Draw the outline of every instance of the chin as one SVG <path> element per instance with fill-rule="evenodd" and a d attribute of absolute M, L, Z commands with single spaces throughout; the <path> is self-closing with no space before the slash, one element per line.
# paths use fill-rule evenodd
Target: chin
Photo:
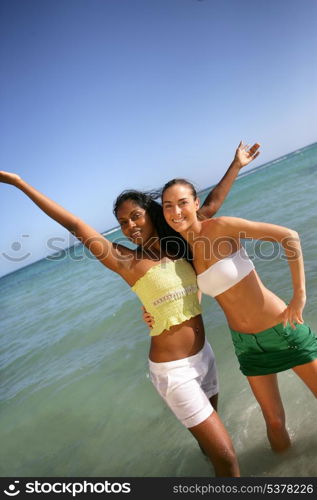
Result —
<path fill-rule="evenodd" d="M 171 226 L 176 232 L 181 233 L 179 232 L 184 231 L 185 227 L 184 227 L 181 225 L 173 225 Z"/>
<path fill-rule="evenodd" d="M 133 240 L 134 245 L 135 244 L 139 246 L 143 246 L 146 242 L 142 237 L 139 237 Z"/>

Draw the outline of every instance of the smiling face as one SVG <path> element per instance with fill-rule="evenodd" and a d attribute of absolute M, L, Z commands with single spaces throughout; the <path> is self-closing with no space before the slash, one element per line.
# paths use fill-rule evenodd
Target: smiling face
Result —
<path fill-rule="evenodd" d="M 126 200 L 121 203 L 116 212 L 116 215 L 124 235 L 131 241 L 137 245 L 145 246 L 150 239 L 157 236 L 154 226 L 150 218 L 145 209 L 132 200 Z"/>
<path fill-rule="evenodd" d="M 164 216 L 168 224 L 176 231 L 182 233 L 189 229 L 197 220 L 197 211 L 199 207 L 199 199 L 194 197 L 192 190 L 190 185 L 175 183 L 163 191 L 162 200 L 163 210 Z"/>

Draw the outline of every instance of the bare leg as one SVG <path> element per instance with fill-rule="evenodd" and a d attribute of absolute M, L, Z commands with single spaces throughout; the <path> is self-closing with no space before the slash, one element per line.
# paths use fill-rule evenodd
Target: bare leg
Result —
<path fill-rule="evenodd" d="M 266 423 L 267 431 L 267 435 L 273 450 L 277 452 L 281 452 L 287 449 L 291 444 L 289 436 L 285 426 L 285 413 L 279 391 L 278 383 L 276 374 L 271 374 L 269 375 L 251 376 L 247 377 L 252 390 L 260 406 Z"/>
<path fill-rule="evenodd" d="M 209 400 L 213 408 L 217 411 L 218 398 L 218 394 L 220 393 L 216 393 L 216 394 L 210 397 Z M 200 447 L 200 448 L 204 455 L 208 457 L 208 455 L 199 442 L 198 440 L 198 443 Z"/>
<path fill-rule="evenodd" d="M 293 368 L 293 370 L 304 382 L 308 388 L 312 391 L 316 398 L 317 396 L 317 358 L 313 361 L 302 365 L 299 365 Z"/>
<path fill-rule="evenodd" d="M 219 477 L 240 477 L 240 472 L 238 462 L 231 439 L 217 413 L 214 410 L 209 417 L 201 423 L 189 429 L 189 430 L 197 440 L 200 446 L 205 452 L 210 459 L 214 467 L 216 476 Z"/>

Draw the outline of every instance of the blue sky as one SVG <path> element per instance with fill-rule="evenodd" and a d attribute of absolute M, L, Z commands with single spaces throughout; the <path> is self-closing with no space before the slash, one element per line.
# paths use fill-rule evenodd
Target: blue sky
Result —
<path fill-rule="evenodd" d="M 117 224 L 111 212 L 113 200 L 124 188 L 147 189 L 160 186 L 172 177 L 182 176 L 193 180 L 200 189 L 217 182 L 230 162 L 240 138 L 251 144 L 257 140 L 262 146 L 262 154 L 250 168 L 316 141 L 317 119 L 316 36 L 317 4 L 314 0 L 0 0 L 0 46 L 2 74 L 0 87 L 1 169 L 18 173 L 28 182 L 101 231 Z M 46 241 L 52 237 L 65 238 L 65 247 L 71 242 L 66 231 L 39 211 L 25 195 L 11 186 L 1 185 L 0 202 L 1 245 L 0 250 L 0 276 L 49 254 Z M 15 257 L 30 254 L 27 260 L 13 264 L 3 257 L 4 252 Z"/>

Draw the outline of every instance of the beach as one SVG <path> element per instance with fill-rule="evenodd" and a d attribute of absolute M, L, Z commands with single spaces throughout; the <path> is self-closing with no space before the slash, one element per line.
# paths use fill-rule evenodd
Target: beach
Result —
<path fill-rule="evenodd" d="M 212 468 L 191 435 L 175 418 L 156 392 L 149 379 L 147 361 L 149 342 L 148 330 L 141 318 L 141 303 L 121 278 L 104 267 L 80 244 L 0 278 L 1 381 L 1 476 L 45 477 L 166 477 L 186 477 L 210 476 Z M 287 424 L 293 443 L 292 448 L 282 455 L 273 454 L 269 446 L 262 414 L 245 378 L 239 370 L 223 312 L 212 298 L 203 296 L 202 305 L 207 337 L 216 355 L 220 382 L 219 413 L 232 438 L 239 459 L 242 476 L 292 477 L 317 476 L 317 442 L 316 401 L 304 384 L 289 370 L 279 374 L 281 393 L 287 416 Z M 316 264 L 317 224 L 316 194 L 317 188 L 317 142 L 241 175 L 237 180 L 218 215 L 229 215 L 287 226 L 299 232 L 304 255 L 307 289 L 307 303 L 304 313 L 304 320 L 317 332 L 317 268 Z M 280 248 L 270 243 L 246 241 L 245 246 L 266 286 L 288 302 L 292 295 L 291 277 L 287 263 Z M 122 238 L 121 231 L 112 229 L 107 236 L 112 242 Z M 202 200 L 209 193 L 206 189 L 199 194 Z"/>

